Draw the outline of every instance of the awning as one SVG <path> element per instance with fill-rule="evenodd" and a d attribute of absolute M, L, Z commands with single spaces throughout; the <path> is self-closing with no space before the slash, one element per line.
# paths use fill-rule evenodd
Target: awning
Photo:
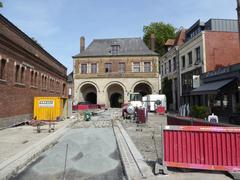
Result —
<path fill-rule="evenodd" d="M 233 81 L 235 80 L 233 79 L 228 79 L 226 80 L 216 81 L 214 82 L 203 84 L 197 88 L 191 91 L 191 95 L 195 95 L 208 94 L 217 94 L 219 90 L 227 85 Z"/>

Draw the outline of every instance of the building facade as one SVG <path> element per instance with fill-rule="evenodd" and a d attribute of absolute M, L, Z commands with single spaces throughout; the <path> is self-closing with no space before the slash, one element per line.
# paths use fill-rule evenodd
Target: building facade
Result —
<path fill-rule="evenodd" d="M 240 63 L 232 65 L 218 68 L 217 70 L 211 71 L 204 73 L 200 76 L 201 82 L 200 86 L 192 91 L 191 95 L 196 95 L 200 97 L 199 100 L 199 104 L 207 106 L 209 109 L 209 113 L 213 113 L 219 116 L 220 120 L 224 122 L 229 119 L 230 119 L 233 114 L 237 112 L 240 113 Z"/>
<path fill-rule="evenodd" d="M 84 37 L 81 37 L 80 44 L 80 54 L 73 57 L 74 61 L 74 94 L 75 104 L 80 102 L 86 102 L 94 104 L 104 104 L 109 107 L 121 107 L 122 104 L 128 102 L 130 93 L 136 92 L 140 92 L 143 96 L 147 94 L 158 93 L 160 88 L 158 68 L 158 54 L 148 49 L 141 38 L 128 38 L 106 39 L 95 39 L 85 50 L 85 41 Z"/>
<path fill-rule="evenodd" d="M 67 85 L 66 77 L 67 69 L 59 62 L 47 52 L 37 43 L 29 37 L 8 20 L 4 16 L 0 15 L 0 90 L 0 128 L 9 126 L 13 124 L 32 119 L 34 96 L 54 96 L 67 97 L 66 87 Z"/>
<path fill-rule="evenodd" d="M 201 74 L 206 72 L 215 70 L 220 67 L 240 63 L 240 53 L 239 48 L 237 20 L 215 19 L 211 19 L 205 23 L 198 21 L 191 27 L 187 30 L 186 35 L 186 41 L 179 49 L 179 57 L 180 79 L 180 88 L 181 104 L 195 104 L 199 102 L 199 96 L 196 95 L 192 96 L 191 91 L 199 85 L 196 85 L 195 87 L 194 78 L 198 79 Z"/>
<path fill-rule="evenodd" d="M 160 63 L 161 75 L 162 91 L 164 88 L 164 84 L 167 80 L 171 85 L 171 89 L 169 89 L 170 92 L 168 96 L 167 94 L 168 105 L 168 109 L 176 111 L 180 105 L 179 82 L 180 81 L 179 76 L 179 54 L 178 56 L 179 50 L 178 52 L 179 46 L 180 46 L 184 43 L 185 37 L 185 30 L 183 29 L 177 33 L 177 35 L 176 39 L 169 39 L 165 44 L 165 45 L 168 50 L 168 52 L 161 57 L 159 63 Z"/>

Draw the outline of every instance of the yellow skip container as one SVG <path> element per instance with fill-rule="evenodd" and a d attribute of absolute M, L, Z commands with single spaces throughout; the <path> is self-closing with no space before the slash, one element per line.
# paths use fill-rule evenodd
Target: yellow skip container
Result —
<path fill-rule="evenodd" d="M 33 118 L 36 120 L 47 121 L 55 121 L 60 119 L 65 115 L 66 109 L 66 100 L 65 98 L 57 97 L 34 97 L 34 114 Z"/>

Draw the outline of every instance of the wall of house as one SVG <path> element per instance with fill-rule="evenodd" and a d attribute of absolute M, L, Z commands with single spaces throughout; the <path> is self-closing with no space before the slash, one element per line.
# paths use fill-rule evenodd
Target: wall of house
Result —
<path fill-rule="evenodd" d="M 33 42 L 26 40 L 26 37 L 14 26 L 8 23 L 5 23 L 0 17 L 0 24 L 1 28 L 0 35 L 0 103 L 0 128 L 8 126 L 14 123 L 20 122 L 23 120 L 29 120 L 32 118 L 33 108 L 33 101 L 35 96 L 56 96 L 67 97 L 66 68 L 55 60 L 42 49 L 34 45 Z M 20 69 L 17 74 L 16 68 L 18 65 Z M 33 54 L 37 51 L 39 55 Z"/>
<path fill-rule="evenodd" d="M 236 32 L 222 32 L 206 31 L 205 34 L 205 43 L 206 51 L 205 51 L 207 63 L 206 62 L 206 67 L 207 71 L 210 71 L 215 70 L 220 66 L 226 66 L 238 63 L 240 62 L 240 53 L 239 44 L 238 33 Z"/>
<path fill-rule="evenodd" d="M 206 67 L 206 63 L 205 48 L 204 41 L 205 33 L 203 32 L 201 32 L 190 40 L 188 41 L 179 48 L 179 62 L 180 80 L 180 96 L 184 95 L 183 94 L 183 89 L 184 83 L 182 80 L 182 76 L 192 72 L 197 69 L 202 69 L 202 72 L 205 72 Z M 194 50 L 199 47 L 200 49 L 200 60 L 197 64 L 196 61 L 196 51 Z M 192 64 L 189 64 L 188 53 L 191 52 L 192 52 Z M 182 57 L 185 56 L 185 67 L 183 67 Z M 189 80 L 187 83 L 191 84 L 191 82 Z M 191 90 L 192 89 L 188 89 L 189 93 Z"/>
<path fill-rule="evenodd" d="M 158 56 L 140 56 L 138 57 L 108 57 L 76 58 L 74 61 L 74 92 L 75 102 L 79 102 L 84 101 L 84 95 L 81 91 L 81 88 L 85 85 L 92 85 L 93 89 L 88 91 L 94 91 L 97 95 L 97 103 L 100 104 L 110 105 L 109 98 L 110 94 L 117 92 L 123 92 L 124 102 L 127 102 L 129 99 L 129 93 L 133 92 L 135 87 L 139 84 L 146 84 L 146 87 L 150 87 L 153 93 L 158 93 L 160 88 L 160 81 L 158 71 Z M 88 64 L 88 69 L 92 68 L 91 67 L 91 63 L 97 63 L 98 69 L 97 73 L 92 73 L 89 70 L 88 73 L 84 74 L 81 73 L 81 64 Z M 132 64 L 135 62 L 140 62 L 140 72 L 132 72 Z M 144 62 L 151 62 L 151 72 L 144 72 Z M 126 67 L 125 72 L 119 72 L 118 65 L 120 62 L 124 62 Z M 105 72 L 105 63 L 112 63 L 112 72 Z M 112 92 L 108 92 L 110 87 Z"/>
<path fill-rule="evenodd" d="M 83 78 L 81 79 L 90 78 L 113 78 L 122 77 L 126 78 L 131 77 L 140 77 L 145 78 L 150 77 L 154 78 L 158 77 L 158 57 L 150 56 L 146 56 L 144 57 L 96 57 L 82 58 L 78 58 L 74 60 L 74 78 L 76 79 Z M 88 65 L 88 69 L 90 69 L 92 63 L 97 63 L 98 68 L 98 72 L 97 73 L 93 73 L 89 72 L 85 74 L 80 73 L 81 65 L 82 64 L 86 64 Z M 134 63 L 135 62 L 140 62 L 140 73 L 132 72 L 132 63 Z M 144 72 L 144 67 L 143 63 L 146 62 L 150 62 L 152 67 L 150 72 Z M 119 72 L 118 68 L 118 64 L 122 62 L 123 62 L 125 63 L 126 69 L 124 73 Z M 112 72 L 110 73 L 106 73 L 105 70 L 105 63 L 111 63 L 112 65 Z"/>

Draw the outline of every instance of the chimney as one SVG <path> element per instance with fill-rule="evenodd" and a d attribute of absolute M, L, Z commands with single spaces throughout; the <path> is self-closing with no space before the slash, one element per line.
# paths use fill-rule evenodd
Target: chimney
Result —
<path fill-rule="evenodd" d="M 155 51 L 155 45 L 156 41 L 155 34 L 151 34 L 150 39 L 150 46 L 152 51 Z"/>
<path fill-rule="evenodd" d="M 80 38 L 80 53 L 82 53 L 85 49 L 85 38 L 86 37 L 82 36 Z"/>
<path fill-rule="evenodd" d="M 240 0 L 237 0 L 237 6 L 236 11 L 237 9 L 238 23 L 238 27 L 239 41 L 239 48 L 240 46 Z"/>

